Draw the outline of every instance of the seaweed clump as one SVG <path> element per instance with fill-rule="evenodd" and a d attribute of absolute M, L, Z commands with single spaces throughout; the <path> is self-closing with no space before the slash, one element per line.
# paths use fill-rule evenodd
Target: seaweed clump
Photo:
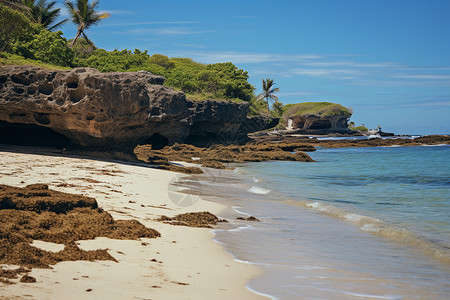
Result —
<path fill-rule="evenodd" d="M 99 237 L 105 237 L 115 239 L 123 239 L 154 238 L 161 235 L 158 231 L 146 227 L 136 220 L 114 220 L 110 214 L 99 208 L 95 199 L 89 197 L 50 190 L 47 185 L 39 184 L 21 188 L 4 185 L 0 185 L 0 264 L 17 265 L 28 268 L 37 267 L 43 269 L 62 261 L 88 260 L 86 261 L 103 260 L 117 261 L 105 250 L 84 251 L 77 246 L 76 241 L 92 239 Z M 30 245 L 35 240 L 64 244 L 64 250 L 57 252 L 52 252 L 43 250 Z M 4 282 L 12 278 L 16 278 L 19 273 L 30 272 L 23 268 L 16 271 L 0 270 L 0 280 Z M 26 282 L 32 282 L 31 278 L 25 277 Z"/>
<path fill-rule="evenodd" d="M 313 146 L 300 143 L 262 143 L 264 144 L 231 145 L 227 146 L 221 145 L 214 145 L 209 148 L 201 148 L 185 144 L 175 144 L 171 146 L 167 146 L 160 150 L 153 150 L 151 145 L 143 145 L 139 146 L 134 149 L 137 158 L 146 162 L 157 165 L 161 168 L 175 167 L 170 161 L 179 161 L 200 164 L 204 167 L 220 169 L 226 169 L 225 163 L 261 162 L 264 161 L 288 161 L 315 162 L 308 154 L 303 151 L 316 151 Z M 196 172 L 203 173 L 200 169 L 196 168 Z M 184 168 L 187 172 L 192 174 L 191 170 Z M 190 167 L 191 169 L 196 167 Z"/>
<path fill-rule="evenodd" d="M 171 218 L 166 216 L 162 216 L 157 220 L 173 225 L 179 225 L 184 226 L 195 227 L 212 228 L 211 225 L 215 225 L 219 222 L 227 222 L 226 220 L 220 219 L 212 213 L 208 212 L 191 212 L 193 213 L 188 213 L 176 215 L 176 216 Z"/>
<path fill-rule="evenodd" d="M 31 270 L 23 267 L 19 267 L 14 269 L 8 269 L 1 267 L 0 268 L 0 283 L 7 284 L 13 284 L 15 283 L 9 279 L 17 279 L 19 275 L 24 274 L 24 273 L 27 274 L 32 271 Z"/>
<path fill-rule="evenodd" d="M 412 139 L 411 138 L 398 136 L 394 139 L 373 138 L 367 139 L 353 139 L 331 140 L 322 140 L 315 138 L 309 138 L 304 136 L 288 135 L 290 134 L 282 135 L 283 134 L 275 135 L 257 135 L 252 135 L 253 143 L 260 145 L 263 144 L 269 145 L 296 144 L 302 143 L 306 146 L 313 147 L 338 148 L 344 148 L 348 147 L 352 148 L 363 147 L 383 147 L 396 145 L 401 146 L 412 146 L 450 144 L 450 135 L 434 135 L 419 137 Z M 348 135 L 338 135 L 336 136 L 348 137 Z"/>
<path fill-rule="evenodd" d="M 256 222 L 260 221 L 260 220 L 253 216 L 250 216 L 246 218 L 244 217 L 237 217 L 238 220 L 247 221 L 256 221 Z"/>

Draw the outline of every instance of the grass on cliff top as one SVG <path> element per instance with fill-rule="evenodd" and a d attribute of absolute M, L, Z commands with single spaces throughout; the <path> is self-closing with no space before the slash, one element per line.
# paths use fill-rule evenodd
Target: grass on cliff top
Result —
<path fill-rule="evenodd" d="M 349 129 L 359 131 L 366 132 L 368 131 L 368 128 L 365 128 L 367 127 L 360 125 L 362 126 L 353 127 Z"/>
<path fill-rule="evenodd" d="M 339 104 L 328 102 L 303 102 L 305 103 L 290 104 L 284 105 L 284 110 L 283 117 L 287 118 L 292 116 L 311 115 L 329 116 L 338 115 L 347 115 L 349 118 L 353 113 L 345 107 Z"/>
<path fill-rule="evenodd" d="M 63 67 L 50 64 L 42 62 L 38 60 L 28 59 L 21 56 L 4 52 L 0 54 L 0 65 L 28 65 L 41 67 L 45 69 L 54 70 L 63 70 L 72 69 L 69 67 Z"/>

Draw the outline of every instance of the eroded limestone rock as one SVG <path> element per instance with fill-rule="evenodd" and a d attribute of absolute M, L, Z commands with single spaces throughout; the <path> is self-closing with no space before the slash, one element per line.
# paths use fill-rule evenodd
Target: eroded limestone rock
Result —
<path fill-rule="evenodd" d="M 17 142 L 34 144 L 35 140 L 42 143 L 48 140 L 50 145 L 63 145 L 70 142 L 75 145 L 113 148 L 122 147 L 131 147 L 138 144 L 152 144 L 158 149 L 168 144 L 188 142 L 199 145 L 211 143 L 240 143 L 246 140 L 248 132 L 264 129 L 265 122 L 252 122 L 261 126 L 247 126 L 248 103 L 239 103 L 212 101 L 191 101 L 186 99 L 185 94 L 163 86 L 164 78 L 145 71 L 120 73 L 102 73 L 92 68 L 78 68 L 70 70 L 50 70 L 29 66 L 1 66 L 0 71 L 0 142 Z"/>

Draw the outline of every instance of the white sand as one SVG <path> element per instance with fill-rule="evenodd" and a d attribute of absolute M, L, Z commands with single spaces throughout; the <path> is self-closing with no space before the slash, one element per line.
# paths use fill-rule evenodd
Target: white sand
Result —
<path fill-rule="evenodd" d="M 137 219 L 145 225 L 158 230 L 162 236 L 155 239 L 144 239 L 140 241 L 118 240 L 103 238 L 79 242 L 80 247 L 85 250 L 105 249 L 120 262 L 103 261 L 89 262 L 83 261 L 58 263 L 51 269 L 35 269 L 29 274 L 37 279 L 37 283 L 19 283 L 12 285 L 0 285 L 0 299 L 214 299 L 257 299 L 264 298 L 249 291 L 245 286 L 248 281 L 260 272 L 255 267 L 235 261 L 221 246 L 212 240 L 214 234 L 207 229 L 168 225 L 154 220 L 161 215 L 172 216 L 184 212 L 207 211 L 218 215 L 224 209 L 223 205 L 202 200 L 195 196 L 176 193 L 177 188 L 169 183 L 184 176 L 177 173 L 152 169 L 146 167 L 94 160 L 8 152 L 0 149 L 0 184 L 4 184 L 22 187 L 34 183 L 46 183 L 53 189 L 71 193 L 78 193 L 96 198 L 100 206 L 118 219 Z M 36 241 L 32 245 L 50 250 L 58 250 L 58 245 Z M 173 204 L 181 198 L 194 203 L 191 207 L 181 208 Z"/>

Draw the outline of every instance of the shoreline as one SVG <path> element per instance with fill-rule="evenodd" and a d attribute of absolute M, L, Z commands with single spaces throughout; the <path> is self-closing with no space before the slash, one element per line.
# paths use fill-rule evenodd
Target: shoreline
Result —
<path fill-rule="evenodd" d="M 337 291 L 331 297 L 338 299 L 349 299 L 357 294 L 375 298 L 382 298 L 397 293 L 409 296 L 415 294 L 423 297 L 440 295 L 442 287 L 436 291 L 416 289 L 413 293 L 402 285 L 409 282 L 409 278 L 397 278 L 384 268 L 378 267 L 384 265 L 384 259 L 389 259 L 399 253 L 403 253 L 399 261 L 406 262 L 406 269 L 427 277 L 417 266 L 428 264 L 432 270 L 441 274 L 443 268 L 441 260 L 422 246 L 423 240 L 416 235 L 405 233 L 404 229 L 388 226 L 388 219 L 383 222 L 369 218 L 370 214 L 364 214 L 358 209 L 347 209 L 330 206 L 319 205 L 320 200 L 312 198 L 300 202 L 301 196 L 286 195 L 282 190 L 286 187 L 280 179 L 278 164 L 287 166 L 291 162 L 268 162 L 241 166 L 244 171 L 216 170 L 206 178 L 213 178 L 205 184 L 205 198 L 214 201 L 224 199 L 226 205 L 236 203 L 237 207 L 232 207 L 237 214 L 252 215 L 261 219 L 261 223 L 241 223 L 242 227 L 235 230 L 218 232 L 217 239 L 224 245 L 225 249 L 237 258 L 264 269 L 266 272 L 252 280 L 249 284 L 251 288 L 282 298 L 292 296 L 294 292 L 299 297 L 313 298 L 330 297 L 327 293 L 321 290 L 321 283 Z M 352 268 L 351 257 L 356 257 L 360 274 L 347 271 Z M 346 241 L 350 236 L 353 247 L 347 248 Z M 307 185 L 294 190 L 300 195 Z M 371 258 L 379 262 L 370 266 Z M 391 262 L 403 267 L 396 259 Z M 379 226 L 381 232 L 372 232 Z M 341 257 L 336 261 L 333 253 Z M 359 247 L 367 256 L 358 252 Z M 283 291 L 283 287 L 288 287 L 289 292 Z M 373 287 L 364 283 L 373 282 Z M 365 222 L 375 220 L 377 224 Z M 394 237 L 384 235 L 394 233 Z M 347 251 L 352 254 L 346 258 Z M 289 202 L 289 198 L 296 199 Z M 239 164 L 235 166 L 241 169 Z M 289 261 L 291 254 L 293 258 Z"/>
<path fill-rule="evenodd" d="M 1 286 L 1 299 L 10 297 L 27 298 L 29 294 L 35 299 L 63 297 L 69 299 L 105 297 L 111 299 L 122 299 L 136 297 L 142 299 L 193 299 L 204 298 L 227 299 L 268 299 L 259 293 L 253 292 L 245 286 L 251 279 L 262 272 L 256 267 L 236 261 L 214 238 L 214 230 L 165 224 L 154 220 L 162 215 L 172 216 L 187 212 L 208 211 L 214 214 L 219 214 L 228 207 L 199 198 L 194 200 L 192 206 L 184 208 L 177 207 L 171 197 L 183 195 L 171 189 L 169 184 L 178 178 L 185 178 L 187 175 L 123 163 L 57 156 L 47 156 L 35 154 L 16 153 L 11 151 L 0 150 L 1 177 L 0 184 L 23 186 L 35 183 L 46 183 L 52 189 L 70 193 L 81 194 L 95 198 L 101 207 L 116 219 L 136 219 L 148 227 L 156 229 L 161 233 L 161 237 L 155 239 L 127 240 L 113 240 L 105 238 L 77 242 L 83 250 L 104 249 L 120 262 L 104 261 L 89 262 L 85 261 L 65 262 L 59 263 L 51 269 L 33 269 L 30 275 L 37 279 L 37 283 L 19 283 Z"/>

